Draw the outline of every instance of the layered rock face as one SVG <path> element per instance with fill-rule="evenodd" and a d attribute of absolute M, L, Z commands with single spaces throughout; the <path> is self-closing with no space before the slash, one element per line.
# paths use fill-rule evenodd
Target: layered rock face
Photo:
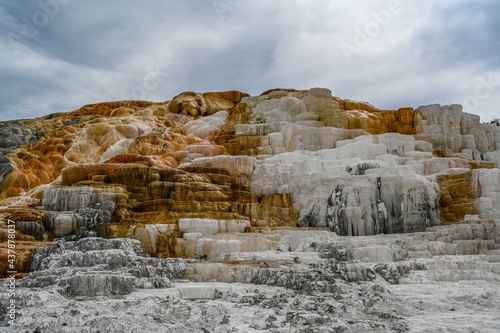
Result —
<path fill-rule="evenodd" d="M 326 227 L 340 235 L 366 235 L 423 231 L 428 227 L 458 222 L 468 215 L 495 217 L 500 208 L 498 155 L 500 151 L 500 127 L 495 124 L 481 124 L 477 116 L 464 113 L 459 105 L 443 106 L 435 105 L 395 110 L 380 110 L 367 103 L 340 99 L 323 87 L 308 90 L 274 89 L 255 97 L 236 91 L 212 93 L 183 93 L 168 101 L 160 103 L 137 101 L 103 103 L 85 106 L 78 110 L 34 119 L 2 123 L 2 141 L 1 193 L 6 207 L 21 207 L 35 213 L 13 215 L 6 210 L 5 217 L 15 219 L 18 224 L 17 232 L 34 240 L 50 240 L 65 237 L 76 239 L 91 236 L 138 238 L 147 253 L 161 257 L 208 256 L 213 246 L 202 241 L 205 229 L 235 230 L 257 231 L 262 228 Z M 29 205 L 19 204 L 24 201 L 31 200 Z"/>
<path fill-rule="evenodd" d="M 477 116 L 464 113 L 459 105 L 380 110 L 367 103 L 340 99 L 323 87 L 308 90 L 272 89 L 257 97 L 235 91 L 207 93 L 185 92 L 166 102 L 126 101 L 87 105 L 75 111 L 40 118 L 0 123 L 0 275 L 8 276 L 8 239 L 15 239 L 17 255 L 14 267 L 18 279 L 16 301 L 23 312 L 5 332 L 31 331 L 103 332 L 163 331 L 167 327 L 173 332 L 403 332 L 470 331 L 496 332 L 500 302 L 498 295 L 500 234 L 500 127 L 498 123 L 482 124 Z M 8 294 L 0 294 L 0 323 L 7 322 Z"/>

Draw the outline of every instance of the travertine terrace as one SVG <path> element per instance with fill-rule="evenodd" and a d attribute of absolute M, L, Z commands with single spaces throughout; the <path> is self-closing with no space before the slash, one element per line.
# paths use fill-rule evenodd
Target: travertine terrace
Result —
<path fill-rule="evenodd" d="M 0 123 L 0 214 L 2 221 L 0 232 L 0 272 L 6 277 L 8 220 L 16 221 L 18 288 L 21 314 L 16 326 L 2 327 L 7 333 L 25 329 L 42 332 L 134 332 L 141 328 L 148 331 L 197 332 L 493 332 L 500 324 L 500 233 L 500 125 L 481 123 L 478 116 L 464 112 L 460 105 L 432 105 L 383 111 L 367 103 L 341 99 L 324 87 L 307 90 L 273 89 L 255 97 L 238 91 L 200 93 L 185 92 L 166 102 L 126 101 L 87 105 L 75 111 Z"/>

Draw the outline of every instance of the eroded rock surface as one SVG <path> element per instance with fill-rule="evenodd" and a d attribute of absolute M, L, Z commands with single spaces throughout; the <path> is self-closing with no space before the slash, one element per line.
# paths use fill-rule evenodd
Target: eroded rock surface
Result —
<path fill-rule="evenodd" d="M 15 237 L 18 251 L 16 262 L 20 312 L 15 325 L 5 330 L 11 333 L 25 328 L 32 331 L 103 332 L 163 331 L 166 327 L 173 332 L 437 332 L 496 332 L 500 302 L 498 295 L 500 184 L 500 127 L 498 121 L 486 124 L 457 105 L 381 110 L 368 103 L 337 98 L 325 87 L 306 90 L 272 89 L 257 97 L 236 91 L 206 93 L 184 92 L 166 102 L 128 101 L 91 104 L 71 112 L 53 114 L 40 118 L 0 123 L 0 273 L 6 278 L 9 238 Z M 17 227 L 9 232 L 9 220 Z M 2 293 L 0 300 L 5 305 L 8 300 Z"/>
<path fill-rule="evenodd" d="M 145 257 L 140 242 L 129 239 L 112 239 L 88 238 L 70 242 L 60 240 L 55 246 L 35 249 L 32 259 L 32 273 L 18 283 L 16 300 L 22 309 L 15 325 L 3 328 L 5 332 L 16 332 L 19 328 L 56 331 L 63 327 L 69 332 L 95 332 L 105 330 L 132 332 L 136 330 L 160 330 L 166 327 L 173 332 L 308 332 L 312 330 L 320 332 L 433 332 L 437 329 L 458 332 L 480 331 L 494 333 L 498 324 L 500 269 L 500 221 L 469 217 L 468 222 L 444 227 L 431 227 L 427 232 L 356 237 L 340 237 L 327 230 L 271 231 L 260 233 L 265 238 L 272 240 L 265 251 L 252 252 L 238 251 L 223 253 L 208 260 L 161 259 Z M 215 219 L 202 236 L 213 237 L 228 232 Z M 193 228 L 202 221 L 182 221 L 183 228 Z M 6 295 L 2 294 L 0 304 L 8 302 Z M 235 239 L 242 232 L 233 229 Z M 7 313 L 0 313 L 3 320 Z"/>
<path fill-rule="evenodd" d="M 171 278 L 179 278 L 184 275 L 185 267 L 184 262 L 174 259 L 163 259 L 149 258 L 145 256 L 139 241 L 128 239 L 107 239 L 91 237 L 72 242 L 59 241 L 55 246 L 33 249 L 31 261 L 31 272 L 28 277 L 20 281 L 21 286 L 32 288 L 44 288 L 54 285 L 60 293 L 69 297 L 84 297 L 128 294 L 136 288 L 164 288 L 169 287 Z"/>

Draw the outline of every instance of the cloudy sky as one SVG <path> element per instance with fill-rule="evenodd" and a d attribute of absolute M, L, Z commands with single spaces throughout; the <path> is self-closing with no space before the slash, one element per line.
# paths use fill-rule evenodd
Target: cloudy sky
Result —
<path fill-rule="evenodd" d="M 306 89 L 317 86 L 330 88 L 335 96 L 367 101 L 380 108 L 458 103 L 464 105 L 464 111 L 481 115 L 482 122 L 500 117 L 500 0 L 399 0 L 174 0 L 85 0 L 0 0 L 0 120 L 29 118 L 56 112 L 71 111 L 85 104 L 123 99 L 168 100 L 181 92 L 190 90 L 200 92 L 237 89 L 255 96 L 270 88 L 283 87 Z"/>

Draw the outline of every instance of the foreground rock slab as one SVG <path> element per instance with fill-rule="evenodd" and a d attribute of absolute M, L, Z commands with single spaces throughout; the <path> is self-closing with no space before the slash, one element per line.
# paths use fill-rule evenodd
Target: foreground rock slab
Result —
<path fill-rule="evenodd" d="M 69 242 L 59 241 L 53 246 L 35 249 L 32 260 L 32 273 L 17 282 L 16 295 L 17 317 L 14 326 L 7 326 L 7 312 L 0 312 L 2 332 L 19 332 L 25 330 L 36 332 L 142 332 L 146 331 L 191 332 L 442 332 L 496 332 L 500 321 L 497 310 L 500 306 L 500 254 L 496 239 L 487 241 L 490 246 L 470 247 L 460 245 L 468 231 L 488 227 L 486 222 L 472 221 L 466 224 L 443 227 L 434 227 L 423 233 L 356 237 L 339 237 L 328 231 L 275 232 L 275 249 L 262 252 L 227 253 L 208 260 L 151 258 L 144 254 L 138 240 L 89 238 Z M 6 309 L 9 300 L 6 293 L 0 296 L 1 309 Z M 490 234 L 498 233 L 494 223 Z M 481 254 L 467 253 L 478 248 Z M 446 248 L 454 254 L 441 252 Z"/>

